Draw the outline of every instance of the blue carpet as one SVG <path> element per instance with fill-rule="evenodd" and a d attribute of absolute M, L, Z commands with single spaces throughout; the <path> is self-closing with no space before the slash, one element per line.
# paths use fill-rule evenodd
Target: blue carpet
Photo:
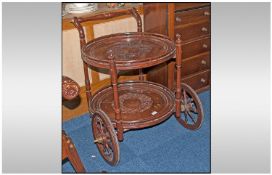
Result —
<path fill-rule="evenodd" d="M 210 90 L 199 94 L 204 110 L 204 120 L 201 128 L 196 131 L 191 131 L 186 129 L 176 121 L 174 116 L 171 117 L 166 121 L 156 126 L 144 129 L 126 132 L 124 135 L 124 141 L 119 143 L 120 147 L 120 161 L 118 165 L 114 167 L 107 164 L 100 155 L 93 140 L 91 125 L 89 114 L 87 114 L 63 123 L 63 128 L 70 137 L 72 138 L 87 172 L 94 173 L 98 173 L 104 171 L 116 173 L 120 173 L 124 172 L 129 173 L 144 173 L 142 172 L 151 173 L 210 173 L 210 94 Z M 67 162 L 63 163 L 62 170 L 63 173 L 75 172 L 68 160 Z"/>

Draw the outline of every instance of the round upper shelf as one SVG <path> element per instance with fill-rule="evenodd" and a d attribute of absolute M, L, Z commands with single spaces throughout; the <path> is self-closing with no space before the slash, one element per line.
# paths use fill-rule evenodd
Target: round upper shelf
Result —
<path fill-rule="evenodd" d="M 161 63 L 166 61 L 170 59 L 174 56 L 175 52 L 175 44 L 171 39 L 166 36 L 158 34 L 141 32 L 131 32 L 129 33 L 121 33 L 104 36 L 93 40 L 87 43 L 82 49 L 82 59 L 88 64 L 100 68 L 109 68 L 110 66 L 109 53 L 112 52 L 115 62 L 117 69 L 122 70 L 126 70 L 143 68 L 153 66 Z"/>

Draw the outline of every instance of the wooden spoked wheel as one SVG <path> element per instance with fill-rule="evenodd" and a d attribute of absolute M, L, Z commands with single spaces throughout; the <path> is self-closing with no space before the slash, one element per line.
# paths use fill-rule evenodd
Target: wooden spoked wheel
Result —
<path fill-rule="evenodd" d="M 104 112 L 100 110 L 95 113 L 92 117 L 92 127 L 94 140 L 101 155 L 106 162 L 111 165 L 114 166 L 118 164 L 120 157 L 119 143 L 116 136 L 114 128 L 109 118 Z"/>
<path fill-rule="evenodd" d="M 192 130 L 196 130 L 200 128 L 203 120 L 203 116 L 204 116 L 202 104 L 198 96 L 194 90 L 188 85 L 184 83 L 181 83 L 181 111 L 182 113 L 180 118 L 177 118 L 178 122 L 184 126 L 186 128 Z"/>

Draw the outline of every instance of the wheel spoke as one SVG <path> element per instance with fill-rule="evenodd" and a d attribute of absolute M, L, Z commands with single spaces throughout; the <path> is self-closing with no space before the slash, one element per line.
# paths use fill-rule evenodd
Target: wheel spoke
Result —
<path fill-rule="evenodd" d="M 185 118 L 185 123 L 187 124 L 188 123 L 188 119 L 186 111 L 184 114 Z"/>
<path fill-rule="evenodd" d="M 113 150 L 111 149 L 110 148 L 108 144 L 106 144 L 107 150 L 107 155 L 109 160 L 111 160 L 113 157 Z"/>
<path fill-rule="evenodd" d="M 111 165 L 116 165 L 119 161 L 120 158 L 119 153 L 119 146 L 118 141 L 116 137 L 116 135 L 114 131 L 114 128 L 110 120 L 104 112 L 100 111 L 98 111 L 98 112 L 94 114 L 95 118 L 92 118 L 92 123 L 94 138 L 94 140 L 96 144 L 101 155 L 105 161 Z"/>
<path fill-rule="evenodd" d="M 187 84 L 185 83 L 181 83 L 181 106 L 180 106 L 182 114 L 180 118 L 177 118 L 178 122 L 186 128 L 192 130 L 196 130 L 200 128 L 203 121 L 203 115 L 204 117 L 202 105 L 200 100 L 197 94 L 194 89 Z"/>
<path fill-rule="evenodd" d="M 110 137 L 108 131 L 107 132 L 107 128 L 104 127 L 102 122 L 100 120 L 99 125 L 99 127 L 98 127 L 101 132 L 102 136 L 103 137 L 105 137 L 103 138 L 107 140 L 105 142 L 104 140 L 101 144 L 103 145 L 103 151 L 108 158 L 111 159 L 112 159 L 113 149 L 111 145 L 109 145 L 109 142 L 111 142 L 108 138 Z"/>
<path fill-rule="evenodd" d="M 98 129 L 99 133 L 102 134 L 104 133 L 102 126 L 99 124 Z"/>
<path fill-rule="evenodd" d="M 103 134 L 104 133 L 101 119 L 99 119 L 96 121 L 96 125 L 98 130 L 100 134 Z"/>
<path fill-rule="evenodd" d="M 105 145 L 104 143 L 103 145 L 103 152 L 104 152 L 107 157 L 108 155 L 108 150 Z"/>
<path fill-rule="evenodd" d="M 193 105 L 190 107 L 190 111 L 193 112 L 194 114 L 198 114 L 197 109 L 193 107 Z M 193 104 L 193 103 L 192 103 Z"/>
<path fill-rule="evenodd" d="M 185 105 L 184 104 L 184 102 L 182 98 L 181 100 L 181 104 Z"/>
<path fill-rule="evenodd" d="M 108 144 L 108 145 L 111 150 L 113 150 L 112 142 L 110 141 L 106 143 Z"/>
<path fill-rule="evenodd" d="M 112 152 L 111 151 L 111 149 L 107 143 L 106 142 L 105 146 L 107 150 L 108 153 Z"/>
<path fill-rule="evenodd" d="M 190 111 L 185 112 L 187 113 L 195 125 L 196 122 L 193 118 L 190 113 Z"/>
<path fill-rule="evenodd" d="M 112 150 L 106 142 L 103 146 L 104 147 L 104 151 L 107 156 L 111 156 L 112 154 Z"/>
<path fill-rule="evenodd" d="M 184 101 L 184 105 L 188 104 L 187 103 L 186 95 L 186 91 L 184 89 L 183 91 Z"/>
<path fill-rule="evenodd" d="M 104 129 L 106 128 L 103 127 L 103 123 L 100 122 L 100 127 L 103 134 L 105 133 Z"/>

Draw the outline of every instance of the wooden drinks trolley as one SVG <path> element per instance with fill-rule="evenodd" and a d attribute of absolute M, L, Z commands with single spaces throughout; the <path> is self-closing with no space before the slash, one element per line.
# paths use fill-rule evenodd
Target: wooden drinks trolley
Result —
<path fill-rule="evenodd" d="M 89 18 L 74 18 L 73 22 L 79 31 L 82 57 L 84 64 L 84 68 L 87 98 L 90 112 L 92 115 L 92 127 L 94 140 L 100 153 L 106 162 L 112 165 L 117 165 L 120 157 L 119 142 L 123 140 L 123 133 L 129 130 L 143 128 L 155 125 L 169 118 L 175 112 L 176 119 L 186 128 L 194 130 L 199 128 L 203 119 L 203 111 L 201 103 L 195 91 L 187 85 L 180 82 L 181 76 L 181 41 L 180 36 L 177 36 L 176 45 L 171 39 L 166 36 L 158 34 L 141 32 L 142 26 L 141 19 L 135 8 L 129 10 L 124 13 L 131 14 L 136 18 L 139 32 L 121 33 L 103 36 L 86 43 L 84 31 L 81 23 L 91 20 L 96 20 L 102 18 L 110 18 L 120 15 L 110 13 L 96 16 Z M 176 56 L 177 80 L 176 90 L 175 93 L 162 85 L 144 80 L 142 72 L 143 68 L 150 67 L 168 61 Z M 88 72 L 88 66 L 92 66 L 109 70 L 111 78 L 111 85 L 100 90 L 92 95 L 90 89 L 90 84 Z M 119 71 L 128 70 L 134 70 L 139 68 L 139 81 L 130 81 L 122 83 L 118 83 L 118 77 Z"/>

